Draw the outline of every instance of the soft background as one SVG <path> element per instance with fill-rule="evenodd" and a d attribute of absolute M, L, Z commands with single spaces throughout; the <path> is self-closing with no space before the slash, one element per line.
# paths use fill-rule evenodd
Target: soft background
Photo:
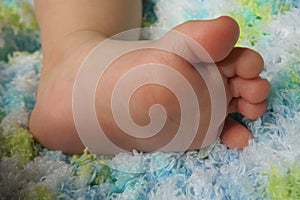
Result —
<path fill-rule="evenodd" d="M 269 98 L 269 106 L 267 111 L 259 120 L 251 121 L 239 116 L 235 116 L 253 132 L 254 138 L 243 151 L 231 150 L 218 143 L 205 158 L 201 151 L 192 151 L 181 154 L 166 153 L 141 154 L 134 152 L 130 154 L 120 154 L 113 157 L 95 156 L 86 152 L 82 155 L 69 156 L 42 148 L 34 142 L 28 131 L 28 120 L 35 101 L 41 67 L 41 56 L 38 27 L 35 21 L 32 2 L 25 0 L 20 1 L 0 0 L 0 146 L 0 199 L 173 199 L 300 199 L 300 75 L 300 2 L 291 0 L 190 0 L 186 1 L 176 0 L 144 0 L 144 25 L 170 28 L 189 19 L 207 19 L 228 14 L 237 20 L 241 28 L 241 36 L 238 45 L 254 48 L 262 54 L 265 60 L 265 69 L 262 75 L 270 81 L 272 86 Z M 151 37 L 158 37 L 154 32 Z"/>

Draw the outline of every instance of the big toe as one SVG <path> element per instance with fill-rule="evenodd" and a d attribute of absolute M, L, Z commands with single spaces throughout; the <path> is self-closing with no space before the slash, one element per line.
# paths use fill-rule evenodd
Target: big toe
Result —
<path fill-rule="evenodd" d="M 214 62 L 220 61 L 227 57 L 232 50 L 238 39 L 239 35 L 239 27 L 236 21 L 231 18 L 226 16 L 223 16 L 216 19 L 210 20 L 195 20 L 186 22 L 174 28 L 173 30 L 177 31 L 186 35 L 191 38 L 206 51 Z M 211 60 L 209 60 L 204 57 L 201 61 L 206 62 L 210 62 Z"/>

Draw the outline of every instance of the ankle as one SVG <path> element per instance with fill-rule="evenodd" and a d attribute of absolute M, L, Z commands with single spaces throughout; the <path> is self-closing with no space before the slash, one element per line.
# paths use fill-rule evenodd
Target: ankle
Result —
<path fill-rule="evenodd" d="M 43 69 L 47 69 L 53 66 L 57 65 L 67 59 L 71 58 L 71 60 L 78 57 L 83 59 L 96 45 L 107 38 L 107 36 L 99 32 L 91 30 L 80 30 L 70 33 L 72 34 L 67 35 L 59 40 L 50 42 L 51 41 L 46 42 L 42 44 L 43 54 Z"/>

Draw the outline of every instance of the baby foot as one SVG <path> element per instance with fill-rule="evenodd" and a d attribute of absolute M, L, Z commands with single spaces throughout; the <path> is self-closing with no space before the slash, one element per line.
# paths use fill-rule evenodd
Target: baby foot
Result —
<path fill-rule="evenodd" d="M 174 94 L 163 87 L 155 85 L 148 85 L 135 92 L 130 100 L 130 113 L 134 121 L 143 127 L 149 123 L 148 111 L 152 104 L 162 104 L 168 113 L 165 127 L 158 134 L 159 138 L 155 137 L 144 139 L 120 136 L 120 130 L 114 120 L 111 110 L 111 93 L 116 83 L 123 74 L 136 66 L 149 63 L 158 63 L 173 67 L 189 80 L 199 99 L 199 105 L 201 112 L 201 116 L 198 133 L 190 149 L 196 149 L 200 147 L 209 123 L 210 109 L 206 109 L 210 104 L 208 89 L 201 76 L 197 75 L 194 68 L 184 59 L 171 53 L 154 49 L 143 49 L 126 54 L 111 64 L 102 77 L 97 88 L 95 107 L 100 125 L 109 134 L 109 138 L 118 146 L 128 150 L 136 149 L 142 151 L 152 151 L 158 149 L 173 137 L 180 123 L 180 109 Z M 47 148 L 62 150 L 66 153 L 81 153 L 84 147 L 77 133 L 74 122 L 72 110 L 72 94 L 74 82 L 80 65 L 92 48 L 104 39 L 102 35 L 92 31 L 85 31 L 74 34 L 61 44 L 54 50 L 51 58 L 44 61 L 45 65 L 41 78 L 36 105 L 32 113 L 30 121 L 30 129 L 37 141 Z M 266 109 L 267 105 L 266 99 L 269 89 L 268 81 L 259 77 L 263 67 L 263 61 L 260 55 L 252 50 L 244 48 L 233 48 L 239 36 L 239 28 L 235 21 L 228 17 L 222 17 L 215 20 L 203 21 L 191 21 L 175 27 L 174 30 L 191 37 L 205 49 L 217 65 L 223 79 L 227 95 L 228 113 L 238 112 L 251 119 L 255 119 L 262 115 Z M 231 148 L 242 148 L 247 144 L 251 134 L 245 127 L 230 119 L 226 119 L 221 138 L 222 142 Z M 198 62 L 205 62 L 209 61 L 204 59 Z"/>

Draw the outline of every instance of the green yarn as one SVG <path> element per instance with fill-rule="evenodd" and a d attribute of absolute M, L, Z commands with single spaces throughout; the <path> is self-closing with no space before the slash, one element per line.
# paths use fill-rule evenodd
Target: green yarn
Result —
<path fill-rule="evenodd" d="M 289 69 L 289 71 L 288 71 L 285 79 L 283 79 L 283 82 L 286 88 L 290 90 L 291 89 L 296 89 L 300 90 L 300 76 L 299 72 L 295 69 Z"/>
<path fill-rule="evenodd" d="M 38 155 L 38 151 L 33 139 L 33 137 L 29 132 L 28 130 L 21 128 L 17 128 L 10 134 L 2 137 L 1 139 L 0 137 L 0 158 L 5 157 L 11 157 L 15 155 L 17 156 L 17 162 L 18 166 L 22 166 L 26 164 L 31 160 Z"/>
<path fill-rule="evenodd" d="M 287 88 L 300 88 L 300 47 L 298 46 L 294 46 L 289 50 L 293 53 L 292 54 L 288 59 L 287 57 L 285 63 L 285 67 L 287 74 L 288 79 L 289 77 L 290 86 Z"/>
<path fill-rule="evenodd" d="M 24 196 L 23 199 L 26 200 L 53 200 L 55 199 L 49 188 L 48 188 L 44 185 L 38 185 L 33 188 L 34 189 L 28 190 L 26 191 Z"/>
<path fill-rule="evenodd" d="M 35 17 L 34 11 L 32 7 L 28 2 L 24 1 L 3 1 L 0 5 L 0 60 L 8 61 L 8 55 L 10 55 L 16 51 L 27 51 L 31 53 L 39 49 L 40 49 L 40 45 L 38 27 Z"/>
<path fill-rule="evenodd" d="M 98 159 L 95 155 L 89 153 L 87 149 L 85 149 L 83 154 L 81 155 L 74 155 L 71 162 L 72 164 L 75 168 L 75 176 L 77 176 L 77 184 L 80 185 L 98 185 L 98 184 L 106 182 L 109 177 L 110 173 L 110 168 L 109 168 L 107 163 L 102 160 Z"/>
<path fill-rule="evenodd" d="M 0 124 L 1 122 L 5 116 L 6 115 L 2 107 L 0 107 Z M 0 95 L 1 95 L 1 94 L 0 93 Z"/>
<path fill-rule="evenodd" d="M 0 23 L 1 21 L 0 28 L 9 26 L 14 27 L 14 31 L 18 32 L 18 31 L 26 29 L 35 30 L 39 29 L 38 28 L 38 27 L 35 17 L 34 11 L 29 4 L 24 1 L 15 1 L 14 4 L 9 5 L 7 4 L 0 4 Z"/>
<path fill-rule="evenodd" d="M 157 15 L 156 17 L 154 9 L 155 5 L 155 2 L 152 0 L 143 0 L 143 10 L 142 23 L 142 27 L 148 27 L 156 21 L 157 21 Z"/>
<path fill-rule="evenodd" d="M 286 1 L 278 0 L 256 0 L 256 1 L 259 6 L 270 5 L 271 5 L 271 13 L 272 15 L 276 15 L 280 13 L 285 13 L 285 12 L 290 10 L 291 6 L 291 5 L 288 1 L 284 0 Z"/>
<path fill-rule="evenodd" d="M 290 10 L 290 4 L 280 1 L 272 1 L 268 2 L 264 1 L 242 0 L 238 0 L 240 7 L 239 12 L 231 12 L 230 15 L 232 17 L 237 21 L 240 27 L 240 36 L 238 44 L 244 41 L 248 41 L 252 45 L 256 44 L 258 38 L 264 35 L 269 34 L 262 31 L 262 26 L 271 20 L 273 15 L 280 13 L 283 13 Z"/>
<path fill-rule="evenodd" d="M 272 167 L 272 169 L 271 174 L 267 175 L 269 176 L 269 182 L 267 188 L 267 192 L 271 195 L 271 199 L 278 200 L 285 200 L 300 199 L 300 168 L 298 163 L 294 163 L 287 171 L 285 174 L 280 174 L 279 170 L 275 167 Z"/>

